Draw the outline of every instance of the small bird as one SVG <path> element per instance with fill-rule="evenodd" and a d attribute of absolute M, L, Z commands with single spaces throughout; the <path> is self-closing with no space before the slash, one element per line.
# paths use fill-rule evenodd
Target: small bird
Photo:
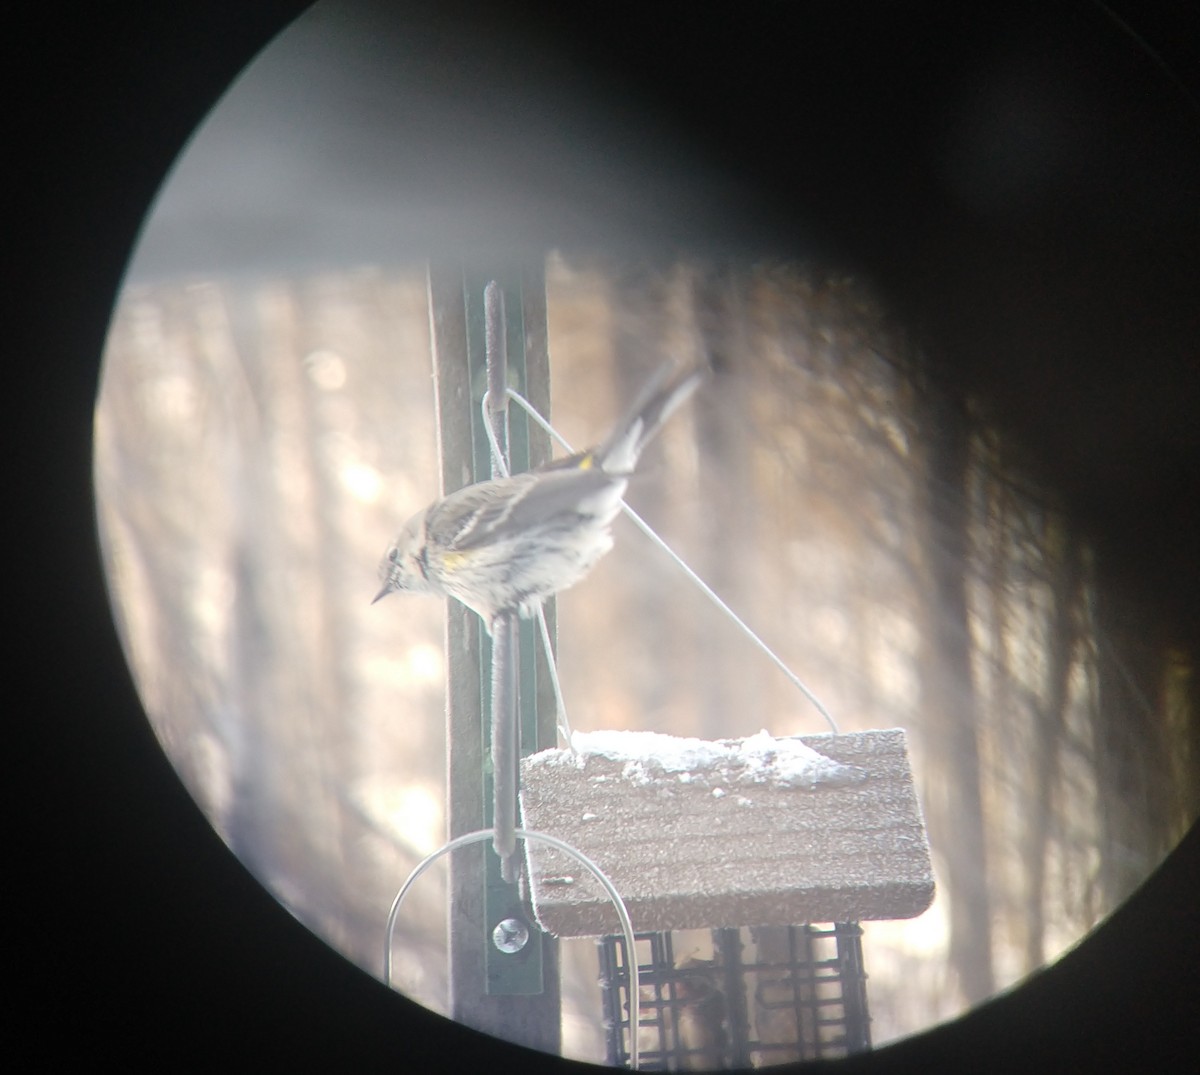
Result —
<path fill-rule="evenodd" d="M 717 1070 L 724 1066 L 727 1038 L 725 1026 L 728 1015 L 725 996 L 718 984 L 720 970 L 715 961 L 689 957 L 677 963 L 677 970 L 690 972 L 677 985 L 676 994 L 681 1003 L 675 1011 L 677 1048 L 682 1053 L 679 1070 L 688 1071 Z"/>
<path fill-rule="evenodd" d="M 726 1057 L 728 1012 L 724 993 L 721 988 L 721 969 L 715 960 L 689 956 L 676 963 L 674 969 L 652 984 L 642 986 L 640 993 L 641 1011 L 638 1038 L 640 1051 L 645 1059 L 669 1064 L 670 1070 L 691 1071 L 717 1070 L 725 1066 Z"/>
<path fill-rule="evenodd" d="M 478 482 L 447 495 L 410 519 L 382 558 L 379 569 L 382 586 L 372 603 L 393 592 L 421 592 L 453 597 L 479 614 L 489 632 L 498 613 L 515 612 L 524 618 L 535 616 L 543 601 L 578 582 L 612 546 L 611 526 L 642 450 L 699 384 L 703 371 L 667 363 L 650 379 L 629 411 L 600 446 L 519 474 Z"/>

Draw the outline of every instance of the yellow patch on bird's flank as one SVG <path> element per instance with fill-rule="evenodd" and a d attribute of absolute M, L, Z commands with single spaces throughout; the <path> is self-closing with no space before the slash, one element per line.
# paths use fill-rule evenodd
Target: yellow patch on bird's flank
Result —
<path fill-rule="evenodd" d="M 578 470 L 584 470 L 591 469 L 594 464 L 594 457 L 590 452 L 581 458 L 578 464 Z"/>
<path fill-rule="evenodd" d="M 453 570 L 463 562 L 466 558 L 466 554 L 458 552 L 446 552 L 442 558 L 444 568 Z"/>

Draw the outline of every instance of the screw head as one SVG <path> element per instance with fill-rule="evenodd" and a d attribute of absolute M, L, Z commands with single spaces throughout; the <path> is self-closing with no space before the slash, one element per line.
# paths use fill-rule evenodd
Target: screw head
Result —
<path fill-rule="evenodd" d="M 492 931 L 492 940 L 494 945 L 498 950 L 507 954 L 514 954 L 522 950 L 531 938 L 528 926 L 519 919 L 510 917 L 499 922 Z"/>

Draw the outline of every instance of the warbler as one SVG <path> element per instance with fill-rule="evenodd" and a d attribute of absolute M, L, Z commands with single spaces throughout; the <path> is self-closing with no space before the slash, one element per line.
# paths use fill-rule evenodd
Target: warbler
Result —
<path fill-rule="evenodd" d="M 703 373 L 698 369 L 666 364 L 650 379 L 625 417 L 599 446 L 527 472 L 474 483 L 439 499 L 409 520 L 383 557 L 378 568 L 382 586 L 372 603 L 393 592 L 424 592 L 455 598 L 480 616 L 489 632 L 498 613 L 515 612 L 524 617 L 534 617 L 544 600 L 581 580 L 614 543 L 610 529 L 642 450 L 698 385 Z"/>

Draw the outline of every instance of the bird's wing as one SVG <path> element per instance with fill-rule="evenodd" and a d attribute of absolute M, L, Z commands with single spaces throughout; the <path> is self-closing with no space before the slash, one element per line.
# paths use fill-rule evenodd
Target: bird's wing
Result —
<path fill-rule="evenodd" d="M 512 477 L 482 482 L 458 491 L 438 505 L 437 514 L 447 520 L 462 518 L 448 537 L 448 550 L 461 551 L 507 540 L 518 534 L 553 523 L 556 518 L 571 516 L 587 510 L 587 499 L 614 483 L 614 479 L 600 470 L 564 468 L 519 474 Z M 430 523 L 437 528 L 443 519 L 433 518 Z"/>

